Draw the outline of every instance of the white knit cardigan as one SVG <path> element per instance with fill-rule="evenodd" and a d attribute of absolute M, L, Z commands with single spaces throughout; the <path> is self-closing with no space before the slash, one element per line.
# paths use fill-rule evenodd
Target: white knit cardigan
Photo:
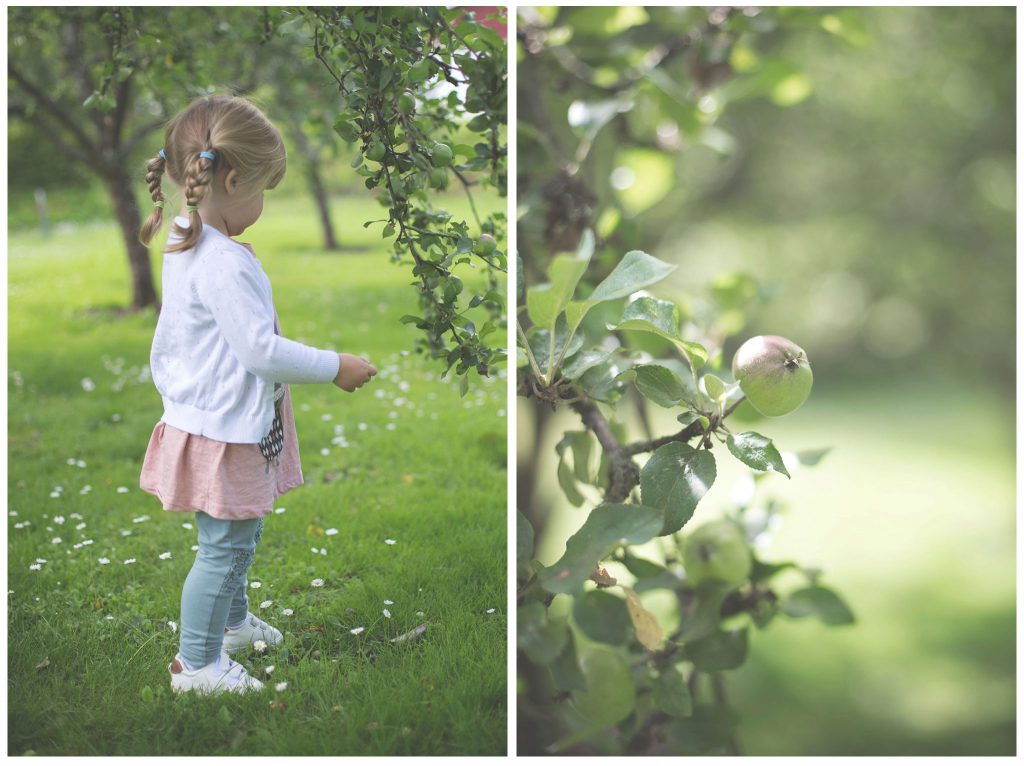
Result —
<path fill-rule="evenodd" d="M 250 249 L 207 225 L 194 249 L 163 255 L 163 302 L 152 345 L 150 364 L 153 380 L 164 402 L 163 422 L 187 432 L 230 443 L 257 443 L 269 432 L 274 416 L 274 383 L 320 383 L 333 381 L 339 370 L 339 357 L 336 352 L 314 348 L 275 334 L 275 313 L 270 281 Z M 177 217 L 178 224 L 187 227 L 188 219 Z M 168 245 L 178 239 L 173 230 Z"/>

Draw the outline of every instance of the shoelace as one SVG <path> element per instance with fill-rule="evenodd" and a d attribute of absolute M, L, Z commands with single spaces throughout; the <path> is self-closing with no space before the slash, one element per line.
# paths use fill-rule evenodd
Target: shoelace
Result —
<path fill-rule="evenodd" d="M 219 677 L 217 684 L 215 684 L 215 688 L 223 683 L 227 687 L 240 684 L 247 685 L 246 680 L 248 674 L 243 666 L 227 657 L 228 666 L 224 673 Z"/>

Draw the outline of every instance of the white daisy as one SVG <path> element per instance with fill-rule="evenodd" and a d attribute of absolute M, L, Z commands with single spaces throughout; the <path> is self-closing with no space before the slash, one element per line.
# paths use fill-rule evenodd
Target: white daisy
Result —
<path fill-rule="evenodd" d="M 386 600 L 383 601 L 384 605 L 389 606 L 394 604 L 395 603 L 391 600 L 386 599 Z"/>
<path fill-rule="evenodd" d="M 283 691 L 288 687 L 288 682 L 284 681 L 275 685 L 275 690 L 279 692 Z"/>
<path fill-rule="evenodd" d="M 488 614 L 491 614 L 495 612 L 497 610 L 494 608 L 490 608 L 486 610 L 487 615 Z"/>
<path fill-rule="evenodd" d="M 415 613 L 417 617 L 422 617 L 424 616 L 424 612 L 422 611 L 418 611 Z"/>
<path fill-rule="evenodd" d="M 254 582 L 250 582 L 249 587 L 253 589 L 257 589 L 261 587 L 262 583 L 258 581 L 252 581 Z"/>
<path fill-rule="evenodd" d="M 257 640 L 253 642 L 253 648 L 258 652 L 263 652 L 266 650 L 267 646 L 266 642 L 262 640 Z"/>
<path fill-rule="evenodd" d="M 31 570 L 35 570 L 37 571 L 41 569 L 41 564 L 35 563 L 30 565 L 29 569 Z"/>
<path fill-rule="evenodd" d="M 384 540 L 385 544 L 392 545 L 396 544 L 397 541 L 389 538 Z"/>
<path fill-rule="evenodd" d="M 116 490 L 117 494 L 124 494 L 129 492 L 128 488 L 124 486 L 118 486 Z"/>
<path fill-rule="evenodd" d="M 265 674 L 269 676 L 275 669 L 275 665 L 268 665 L 264 670 Z"/>
<path fill-rule="evenodd" d="M 188 522 L 184 522 L 186 523 L 182 523 L 182 527 L 187 530 L 189 530 L 193 529 L 193 524 L 192 524 Z"/>
<path fill-rule="evenodd" d="M 106 565 L 110 563 L 110 562 L 109 558 L 103 557 L 99 557 L 98 562 L 102 565 Z"/>
<path fill-rule="evenodd" d="M 172 621 L 167 621 L 167 625 L 170 629 L 172 632 L 176 633 L 177 631 L 178 626 L 176 622 Z"/>
<path fill-rule="evenodd" d="M 294 612 L 293 611 L 293 610 L 289 608 L 284 608 L 286 609 L 282 609 L 282 614 L 285 616 L 292 616 Z"/>
<path fill-rule="evenodd" d="M 316 578 L 310 582 L 313 587 L 322 587 L 324 584 L 324 580 L 320 578 Z"/>
<path fill-rule="evenodd" d="M 65 523 L 65 519 L 63 516 L 59 515 L 53 518 L 53 522 L 57 524 L 63 525 Z"/>
<path fill-rule="evenodd" d="M 286 508 L 282 507 L 280 508 L 275 508 L 274 511 L 275 514 L 281 514 L 285 512 Z"/>
<path fill-rule="evenodd" d="M 134 558 L 130 558 L 123 561 L 125 565 L 136 563 L 136 559 Z"/>
<path fill-rule="evenodd" d="M 62 542 L 62 538 L 58 537 L 54 537 L 51 542 L 53 543 L 51 544 L 59 544 Z"/>
<path fill-rule="evenodd" d="M 391 618 L 391 614 L 389 610 L 387 609 L 383 609 L 382 612 L 383 616 L 389 619 Z"/>
<path fill-rule="evenodd" d="M 338 534 L 338 530 L 335 528 L 330 528 L 325 531 L 326 536 L 332 536 Z"/>
<path fill-rule="evenodd" d="M 350 633 L 354 635 L 358 635 L 365 630 L 365 627 L 357 627 L 350 630 Z"/>
<path fill-rule="evenodd" d="M 167 551 L 169 552 L 164 552 L 160 554 L 158 558 L 162 560 L 170 559 L 172 555 L 171 552 Z"/>
<path fill-rule="evenodd" d="M 264 600 L 266 601 L 262 601 L 259 605 L 259 608 L 263 609 L 269 607 L 273 604 L 273 600 Z"/>
<path fill-rule="evenodd" d="M 192 545 L 190 549 L 192 551 L 197 551 L 199 550 L 199 546 L 197 545 Z"/>

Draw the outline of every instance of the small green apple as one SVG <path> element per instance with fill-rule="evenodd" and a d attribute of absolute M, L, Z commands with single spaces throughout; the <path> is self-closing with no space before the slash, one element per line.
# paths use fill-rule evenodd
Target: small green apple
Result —
<path fill-rule="evenodd" d="M 431 163 L 437 168 L 443 168 L 449 166 L 453 158 L 453 151 L 449 146 L 443 143 L 438 143 L 434 145 L 431 156 Z"/>
<path fill-rule="evenodd" d="M 365 155 L 368 160 L 379 162 L 385 156 L 386 148 L 382 142 L 374 141 L 367 150 Z"/>
<path fill-rule="evenodd" d="M 479 255 L 484 256 L 488 256 L 495 252 L 497 245 L 496 240 L 489 234 L 482 234 L 477 240 L 474 247 L 474 251 Z"/>
<path fill-rule="evenodd" d="M 398 99 L 398 111 L 403 115 L 408 115 L 414 112 L 415 106 L 415 99 L 410 93 L 402 93 Z"/>
<path fill-rule="evenodd" d="M 709 580 L 715 580 L 737 585 L 745 582 L 752 568 L 752 559 L 750 550 L 740 529 L 730 521 L 715 521 L 700 526 L 685 538 L 682 549 L 683 564 L 688 578 L 696 584 Z"/>
<path fill-rule="evenodd" d="M 785 415 L 799 408 L 807 398 L 812 387 L 813 375 L 805 351 L 788 339 L 778 336 L 756 336 L 746 341 L 737 351 L 733 359 L 732 371 L 748 401 L 761 414 L 773 417 Z"/>
<path fill-rule="evenodd" d="M 447 171 L 442 168 L 433 168 L 430 173 L 430 185 L 436 189 L 441 189 L 446 188 L 448 180 Z"/>

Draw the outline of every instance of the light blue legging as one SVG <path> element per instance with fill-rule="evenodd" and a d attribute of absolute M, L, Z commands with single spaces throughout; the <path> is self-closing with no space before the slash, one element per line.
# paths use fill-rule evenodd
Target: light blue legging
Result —
<path fill-rule="evenodd" d="M 199 550 L 184 584 L 181 598 L 180 655 L 195 669 L 215 661 L 221 652 L 225 627 L 241 623 L 248 614 L 247 573 L 263 528 L 262 518 L 230 521 L 215 518 L 203 512 L 196 512 Z"/>

